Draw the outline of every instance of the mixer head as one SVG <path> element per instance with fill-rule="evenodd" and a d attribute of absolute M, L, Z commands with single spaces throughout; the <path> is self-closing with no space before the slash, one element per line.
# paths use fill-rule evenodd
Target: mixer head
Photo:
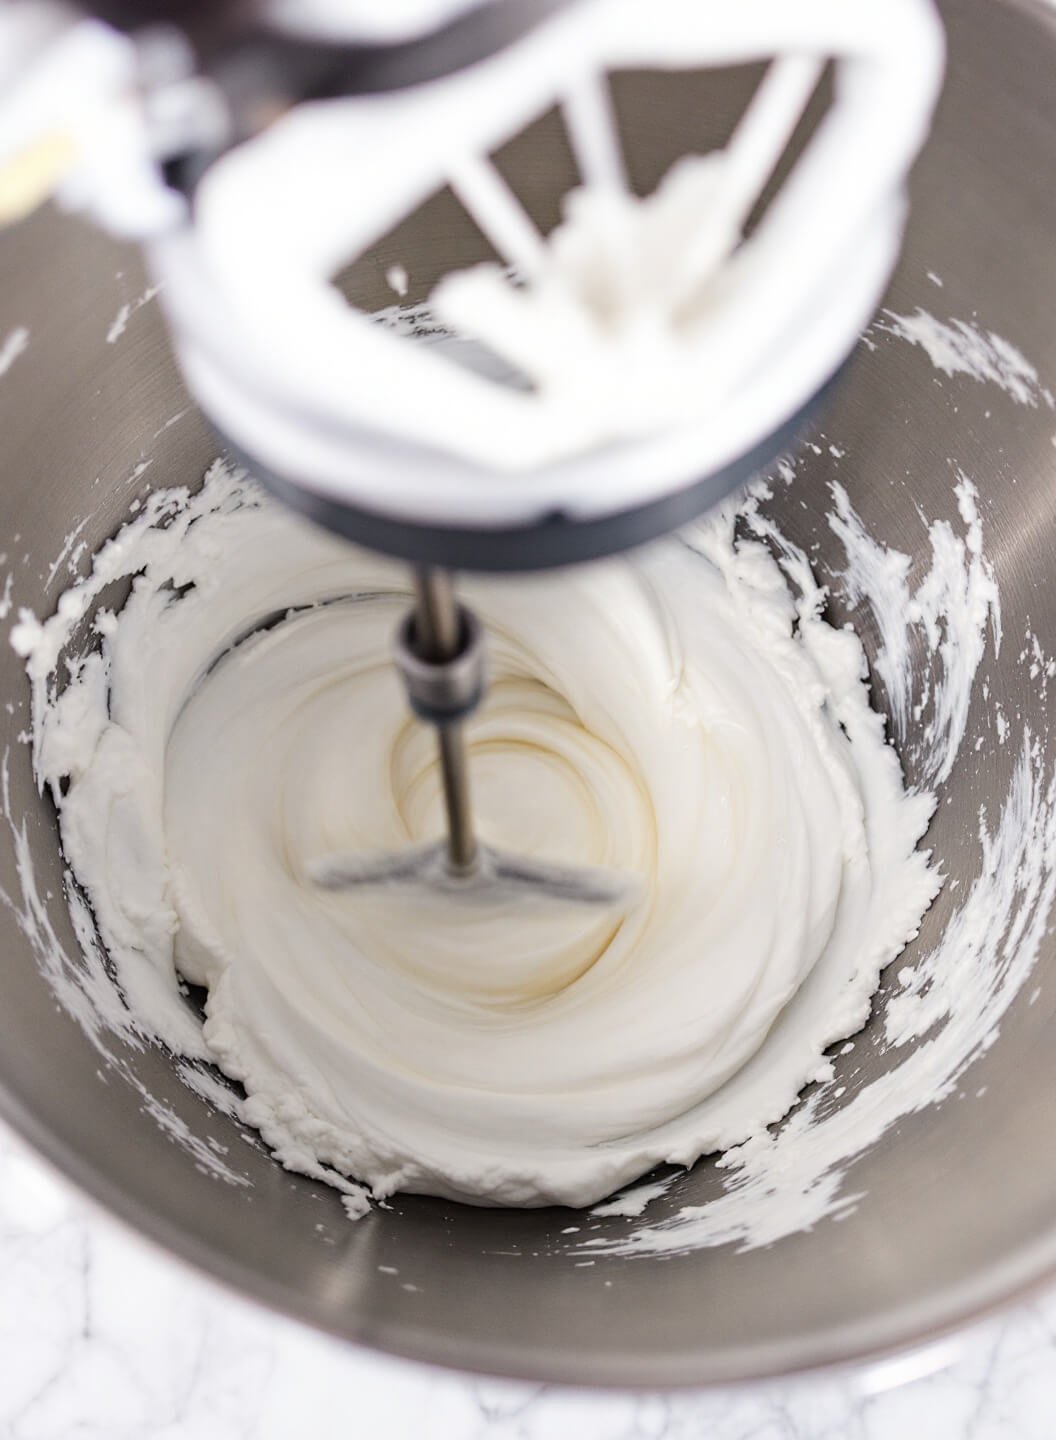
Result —
<path fill-rule="evenodd" d="M 471 7 L 436 2 L 443 22 L 432 33 L 349 39 L 365 8 L 341 3 L 307 8 L 332 18 L 329 32 L 290 33 L 291 6 L 136 6 L 108 0 L 101 12 L 130 26 L 165 14 L 186 27 L 191 46 L 171 30 L 113 37 L 109 65 L 121 81 L 125 140 L 101 163 L 82 165 L 81 196 L 103 219 L 144 240 L 186 377 L 198 401 L 237 454 L 284 498 L 345 535 L 417 563 L 476 569 L 542 568 L 615 551 L 669 530 L 700 513 L 782 451 L 837 373 L 874 310 L 897 256 L 905 214 L 905 175 L 926 133 L 941 74 L 942 36 L 928 0 L 745 0 L 734 6 L 683 0 L 508 0 Z M 702 71 L 761 62 L 768 68 L 724 147 L 683 157 L 644 200 L 631 191 L 610 80 L 625 71 Z M 431 294 L 430 344 L 350 306 L 333 279 L 445 185 L 454 191 L 494 250 L 494 261 L 443 278 Z M 565 198 L 563 223 L 545 236 L 493 162 L 495 152 L 547 111 L 559 111 L 583 183 Z M 830 108 L 805 145 L 792 143 L 822 78 L 832 86 Z M 137 95 L 142 134 L 133 144 L 129 95 Z"/>

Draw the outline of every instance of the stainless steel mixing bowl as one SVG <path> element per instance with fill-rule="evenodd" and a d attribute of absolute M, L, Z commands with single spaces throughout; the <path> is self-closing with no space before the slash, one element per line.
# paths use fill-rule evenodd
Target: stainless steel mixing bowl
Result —
<path fill-rule="evenodd" d="M 240 1291 L 339 1335 L 401 1354 L 500 1374 L 595 1383 L 663 1385 L 743 1380 L 876 1354 L 936 1335 L 1056 1274 L 1056 941 L 1047 941 L 1036 972 L 1037 1004 L 1020 995 L 966 1086 L 971 1095 L 908 1117 L 856 1162 L 850 1181 L 865 1196 L 850 1216 L 742 1255 L 729 1245 L 665 1259 L 607 1257 L 578 1269 L 562 1233 L 577 1218 L 566 1211 L 482 1211 L 424 1198 L 401 1199 L 351 1225 L 333 1192 L 282 1170 L 179 1082 L 162 1050 L 126 1051 L 134 1074 L 198 1136 L 227 1145 L 253 1184 L 235 1188 L 210 1177 L 151 1117 L 140 1093 L 106 1069 L 75 1020 L 57 1003 L 12 912 L 0 905 L 0 1111 L 77 1184 L 141 1231 Z M 136 259 L 72 221 L 47 215 L 0 237 L 0 335 L 25 324 L 32 342 L 0 382 L 0 546 L 14 570 L 14 600 L 47 613 L 69 577 L 48 569 L 74 525 L 91 548 L 114 530 L 143 486 L 195 482 L 214 455 L 214 441 L 182 390 L 155 306 L 144 306 L 115 344 L 106 337 L 119 303 L 142 290 Z M 951 52 L 948 83 L 933 138 L 915 175 L 911 235 L 889 299 L 894 309 L 971 317 L 1009 337 L 1050 377 L 1056 377 L 1056 11 L 1010 0 L 945 0 Z M 889 342 L 855 362 L 824 426 L 849 454 L 839 473 L 873 533 L 919 556 L 923 531 L 916 513 L 953 514 L 948 456 L 981 481 L 987 542 L 1000 582 L 1006 643 L 989 673 L 1007 712 L 1033 716 L 1044 737 L 1043 704 L 1017 654 L 1027 620 L 1044 641 L 1056 632 L 1056 415 L 1043 403 L 1031 409 L 965 376 L 942 383 L 921 350 Z M 36 794 L 24 743 L 27 687 L 20 660 L 0 646 L 0 690 L 15 712 L 0 711 L 11 772 L 10 813 L 26 831 L 50 924 L 73 947 L 52 808 Z M 424 294 L 435 274 L 482 251 L 479 236 L 443 197 L 346 280 L 359 299 L 390 304 L 383 272 L 399 260 Z M 619 91 L 631 125 L 633 165 L 643 185 L 712 120 L 721 130 L 721 104 L 682 81 L 663 101 L 650 77 L 625 77 Z M 963 756 L 944 791 L 930 838 L 950 876 L 970 880 L 979 863 L 975 833 L 979 804 L 1005 796 L 1012 756 L 1003 750 Z M 834 461 L 823 446 L 776 506 L 792 536 L 830 552 L 834 540 L 820 517 Z M 546 213 L 555 169 L 568 162 L 553 127 L 544 124 L 512 146 L 506 160 L 537 211 Z M 719 1173 L 702 1162 L 653 1207 L 658 1215 L 720 1193 Z M 0 886 L 19 892 L 7 825 L 0 827 Z M 920 944 L 932 943 L 950 914 L 948 893 L 929 915 Z M 853 1062 L 880 1066 L 872 1046 L 859 1044 Z M 877 643 L 866 616 L 858 616 L 868 648 Z"/>

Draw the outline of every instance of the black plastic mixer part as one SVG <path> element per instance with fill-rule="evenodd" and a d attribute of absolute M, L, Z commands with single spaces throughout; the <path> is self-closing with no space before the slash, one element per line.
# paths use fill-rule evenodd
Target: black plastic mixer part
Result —
<path fill-rule="evenodd" d="M 293 105 L 306 101 L 397 91 L 442 78 L 491 57 L 518 41 L 551 14 L 567 7 L 576 0 L 482 0 L 429 32 L 393 42 L 341 41 L 302 35 L 277 26 L 251 0 L 90 0 L 78 8 L 133 36 L 152 27 L 173 26 L 191 43 L 200 73 L 212 81 L 224 97 L 232 123 L 228 146 L 248 139 Z M 195 152 L 170 158 L 164 167 L 167 184 L 189 195 L 220 152 Z"/>
<path fill-rule="evenodd" d="M 825 385 L 796 414 L 736 460 L 681 489 L 640 506 L 585 520 L 557 510 L 523 526 L 500 528 L 477 528 L 420 523 L 386 515 L 335 498 L 278 476 L 221 431 L 219 435 L 228 453 L 282 502 L 324 528 L 368 548 L 418 566 L 437 566 L 452 570 L 491 573 L 527 572 L 576 564 L 623 552 L 672 532 L 699 517 L 772 464 L 775 459 L 792 448 L 825 407 L 847 368 L 846 361 Z"/>

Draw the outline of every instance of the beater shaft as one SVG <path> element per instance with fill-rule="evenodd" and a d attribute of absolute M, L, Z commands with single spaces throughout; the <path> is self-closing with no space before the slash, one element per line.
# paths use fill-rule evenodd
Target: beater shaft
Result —
<path fill-rule="evenodd" d="M 448 862 L 452 872 L 461 875 L 471 872 L 478 861 L 478 848 L 472 820 L 468 770 L 462 719 L 444 720 L 433 718 L 438 744 L 447 827 Z M 420 568 L 414 574 L 416 605 L 414 616 L 414 644 L 418 658 L 435 666 L 443 666 L 456 661 L 463 652 L 467 639 L 450 572 L 435 568 Z"/>
<path fill-rule="evenodd" d="M 447 824 L 446 839 L 393 852 L 339 854 L 317 858 L 308 865 L 311 878 L 324 889 L 342 891 L 395 885 L 460 897 L 466 903 L 508 903 L 536 899 L 629 910 L 641 896 L 637 878 L 605 867 L 568 865 L 479 845 L 473 828 L 464 722 L 481 701 L 484 679 L 483 632 L 474 613 L 457 602 L 450 570 L 423 566 L 414 572 L 415 605 L 398 630 L 394 654 L 413 712 L 436 730 Z"/>

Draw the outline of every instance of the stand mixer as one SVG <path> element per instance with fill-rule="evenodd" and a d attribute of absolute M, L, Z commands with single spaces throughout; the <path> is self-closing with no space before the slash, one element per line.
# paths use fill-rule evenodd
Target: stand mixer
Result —
<path fill-rule="evenodd" d="M 637 892 L 629 876 L 557 866 L 481 847 L 474 826 L 463 725 L 484 696 L 484 637 L 475 616 L 457 601 L 453 572 L 543 569 L 606 556 L 666 533 L 714 505 L 782 451 L 818 406 L 873 312 L 897 256 L 905 217 L 904 179 L 926 133 L 941 74 L 942 34 L 927 1 L 749 0 L 735 7 L 627 0 L 511 0 L 445 13 L 432 31 L 365 38 L 357 8 L 337 4 L 299 18 L 293 9 L 115 4 L 85 20 L 44 22 L 15 5 L 0 17 L 33 60 L 0 118 L 0 205 L 12 217 L 48 192 L 145 246 L 188 385 L 229 449 L 283 501 L 339 534 L 411 564 L 416 602 L 394 646 L 411 708 L 436 730 L 447 822 L 446 841 L 398 855 L 321 856 L 311 873 L 326 888 L 417 882 L 467 896 L 498 886 L 583 903 L 628 907 Z M 636 197 L 628 177 L 609 77 L 623 69 L 696 70 L 764 62 L 767 69 L 724 149 L 681 158 L 650 197 Z M 446 184 L 493 249 L 495 260 L 442 278 L 429 297 L 445 343 L 421 346 L 350 307 L 331 279 Z M 498 147 L 556 107 L 581 178 L 556 229 L 544 236 L 492 160 Z M 803 119 L 831 64 L 831 103 L 809 137 Z"/>
<path fill-rule="evenodd" d="M 879 559 L 896 552 L 911 600 L 934 566 L 933 534 L 972 543 L 954 491 L 963 472 L 977 487 L 982 550 L 999 589 L 1004 644 L 987 640 L 956 764 L 941 784 L 928 844 L 950 881 L 878 993 L 865 1031 L 832 1053 L 833 1078 L 802 1098 L 821 1107 L 818 1126 L 781 1125 L 748 1171 L 728 1151 L 679 1173 L 639 1217 L 470 1206 L 423 1195 L 398 1195 L 351 1225 L 332 1186 L 284 1169 L 243 1122 L 220 1109 L 216 1074 L 176 1058 L 157 1029 L 144 1041 L 84 904 L 74 906 L 55 808 L 22 738 L 31 718 L 24 656 L 3 645 L 5 787 L 0 916 L 0 1115 L 97 1204 L 231 1290 L 358 1345 L 462 1369 L 579 1385 L 733 1385 L 915 1349 L 1025 1295 L 1056 1275 L 1056 1171 L 1052 799 L 1056 729 L 1029 637 L 1051 656 L 1056 597 L 1051 568 L 1054 338 L 1045 299 L 1055 283 L 1056 196 L 1041 182 L 1056 157 L 1056 12 L 1041 0 L 939 0 L 950 52 L 933 134 L 911 176 L 912 222 L 883 306 L 832 394 L 823 421 L 756 513 L 807 555 L 836 629 L 850 624 L 866 652 L 878 724 L 898 717 L 869 600 L 855 603 L 831 488 L 842 485 Z M 83 105 L 90 67 L 76 64 L 50 92 L 56 107 L 8 146 L 16 86 L 2 79 L 5 162 L 46 136 L 23 174 L 22 203 L 56 184 L 71 217 L 50 206 L 3 232 L 0 408 L 7 461 L 0 500 L 13 608 L 50 618 L 122 527 L 163 511 L 175 486 L 193 507 L 219 446 L 175 361 L 166 316 L 136 253 L 80 219 L 109 207 L 121 233 L 156 237 L 180 229 L 185 201 L 144 161 L 151 184 L 121 187 L 112 146 L 92 170 L 86 152 L 126 115 L 141 136 L 140 85 L 122 81 L 130 106 Z M 357 807 L 356 706 L 338 689 L 327 749 L 317 748 L 307 842 L 274 864 L 308 916 L 338 915 L 348 926 L 440 914 L 427 938 L 453 955 L 441 978 L 461 986 L 460 945 L 479 920 L 475 907 L 401 895 L 326 896 L 303 884 L 305 857 L 441 835 L 432 734 L 409 721 L 386 643 L 412 599 L 411 565 L 454 570 L 459 596 L 487 618 L 496 681 L 511 650 L 497 618 L 525 596 L 540 652 L 582 653 L 589 622 L 554 599 L 648 573 L 654 552 L 529 578 L 477 579 L 472 558 L 425 547 L 392 566 L 286 518 L 239 479 L 246 502 L 229 534 L 253 534 L 258 519 L 277 541 L 334 555 L 317 597 L 338 603 L 284 623 L 293 592 L 279 574 L 239 616 L 266 650 L 273 615 L 296 660 L 299 636 L 319 625 L 335 638 L 335 666 L 351 672 L 369 643 L 386 732 L 406 735 L 399 774 L 366 774 L 366 785 L 421 777 L 410 824 L 373 824 L 369 789 Z M 364 482 L 355 522 L 366 543 L 395 512 L 406 551 L 418 530 L 469 530 L 485 511 L 493 552 L 510 529 L 521 551 L 599 516 L 682 491 L 635 460 L 617 491 L 617 461 L 645 447 L 625 441 L 599 448 L 596 482 L 549 495 L 517 515 L 518 476 L 457 463 L 399 512 L 415 451 L 385 469 L 388 438 L 348 472 Z M 455 355 L 482 357 L 423 311 L 440 276 L 497 258 L 448 188 L 336 275 L 343 321 L 377 314 L 370 343 L 406 339 L 416 362 L 449 362 L 444 407 L 454 415 Z M 635 195 L 651 195 L 677 155 L 725 147 L 761 65 L 710 72 L 619 71 L 611 83 L 626 168 Z M 495 688 L 469 732 L 475 815 L 483 836 L 541 855 L 639 869 L 637 833 L 579 831 L 579 805 L 529 789 L 522 830 L 502 754 L 482 746 L 518 701 Z M 543 236 L 560 218 L 549 193 L 577 184 L 570 147 L 554 112 L 489 154 Z M 644 915 L 528 905 L 494 907 L 496 945 L 480 949 L 486 984 L 540 918 L 560 933 L 594 926 L 629 933 Z M 945 672 L 941 655 L 913 640 L 908 739 L 896 747 L 908 788 L 931 788 L 912 708 Z M 948 995 L 952 1017 L 893 1050 L 887 1033 L 905 1019 L 904 969 L 936 982 L 921 994 L 923 1024 Z M 708 437 L 732 433 L 733 403 L 706 406 L 701 392 L 695 478 L 710 476 Z M 301 505 L 322 503 L 322 448 L 339 427 L 308 426 L 296 479 L 316 473 Z M 727 1231 L 716 1243 L 654 1253 L 631 1236 L 678 1242 L 683 1210 Z M 214 807 L 202 769 L 202 854 L 255 817 Z M 421 33 L 422 0 L 400 30 L 394 6 L 377 7 L 370 38 L 387 42 Z M 674 535 L 655 548 L 658 571 L 692 562 L 703 592 L 712 572 Z M 130 674 L 165 677 L 164 637 L 147 629 Z M 617 723 L 641 727 L 630 666 L 612 686 Z M 915 1081 L 946 1046 L 946 1098 L 931 1103 Z M 200 130 L 219 118 L 206 81 L 186 70 Z M 241 558 L 221 545 L 197 570 L 221 588 Z M 804 307 L 809 321 L 844 291 L 836 263 Z M 103 33 L 125 76 L 147 42 Z M 201 1034 L 198 1008 L 171 980 L 173 1019 Z M 841 365 L 837 345 L 799 391 L 807 402 Z M 634 1026 L 606 1037 L 606 1063 L 630 1074 L 624 1044 Z M 885 1096 L 899 1101 L 882 1136 L 860 1120 Z M 579 696 L 611 667 L 590 653 L 571 687 Z M 94 609 L 80 623 L 70 659 L 95 652 Z M 384 595 L 356 610 L 357 574 L 381 577 Z M 26 84 L 49 53 L 27 43 L 17 74 Z M 825 1148 L 834 1132 L 864 1148 L 846 1164 Z M 671 813 L 696 798 L 672 764 Z M 761 403 L 762 364 L 732 393 Z M 689 446 L 688 426 L 665 425 L 664 452 Z M 292 992 L 302 967 L 293 952 L 275 971 Z M 794 324 L 768 353 L 785 354 L 810 328 Z M 937 640 L 957 667 L 971 660 L 944 631 Z M 117 586 L 100 594 L 101 616 L 126 602 Z M 720 531 L 735 503 L 684 539 Z M 269 807 L 280 791 L 262 767 L 258 788 Z M 352 210 L 365 162 L 346 167 Z M 261 443 L 279 405 L 258 404 Z M 548 809 L 572 821 L 548 843 Z M 351 405 L 375 375 L 361 363 Z M 172 613 L 202 613 L 193 591 Z M 719 864 L 686 872 L 714 882 Z M 176 533 L 161 538 L 183 566 Z M 742 1188 L 757 1172 L 773 1189 Z M 800 1188 L 800 1161 L 818 1183 Z"/>

